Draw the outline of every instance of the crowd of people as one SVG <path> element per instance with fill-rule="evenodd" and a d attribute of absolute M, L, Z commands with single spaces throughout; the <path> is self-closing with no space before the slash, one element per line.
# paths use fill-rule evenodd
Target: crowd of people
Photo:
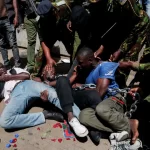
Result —
<path fill-rule="evenodd" d="M 0 0 L 0 49 L 4 63 L 0 63 L 0 95 L 6 105 L 0 117 L 0 126 L 5 129 L 13 129 L 30 127 L 45 123 L 47 119 L 55 120 L 63 122 L 65 118 L 77 137 L 85 137 L 89 135 L 94 143 L 98 144 L 103 136 L 107 136 L 110 141 L 112 150 L 122 149 L 120 150 L 136 150 L 142 147 L 142 142 L 139 137 L 139 126 L 143 120 L 148 123 L 150 120 L 149 114 L 150 102 L 150 93 L 148 86 L 150 82 L 150 21 L 149 19 L 150 15 L 149 0 L 140 2 L 135 0 L 73 0 L 39 0 Z M 62 41 L 70 55 L 71 65 L 68 75 L 58 75 L 55 69 L 57 64 L 53 57 L 51 50 L 57 40 Z M 23 23 L 26 30 L 28 42 L 27 53 L 27 68 L 22 70 L 16 36 L 16 28 Z M 42 112 L 32 113 L 25 113 L 27 109 L 38 101 L 46 105 L 51 102 L 52 106 Z M 136 75 L 127 88 L 126 83 L 130 70 L 136 71 Z M 12 48 L 14 63 L 13 65 L 8 58 L 8 45 Z M 39 38 L 41 47 L 36 55 L 35 49 L 37 33 Z M 138 57 L 144 45 L 142 56 L 138 60 Z"/>

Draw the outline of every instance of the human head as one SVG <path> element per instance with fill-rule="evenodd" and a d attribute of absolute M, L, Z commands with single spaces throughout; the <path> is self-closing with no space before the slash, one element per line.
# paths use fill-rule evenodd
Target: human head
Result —
<path fill-rule="evenodd" d="M 77 54 L 77 60 L 79 64 L 81 67 L 82 68 L 87 69 L 92 67 L 93 65 L 93 61 L 95 58 L 94 59 L 94 54 L 92 50 L 93 49 L 91 49 L 87 47 L 84 47 L 80 49 Z"/>
<path fill-rule="evenodd" d="M 51 81 L 55 80 L 56 73 L 55 68 L 56 67 L 52 67 L 51 70 L 47 71 L 44 71 L 43 69 L 43 78 L 45 82 L 47 80 Z"/>
<path fill-rule="evenodd" d="M 49 16 L 49 13 L 50 15 L 53 7 L 50 1 L 48 0 L 42 0 L 38 6 L 37 8 L 37 12 L 40 17 L 44 17 Z"/>
<path fill-rule="evenodd" d="M 6 69 L 2 63 L 0 63 L 0 77 L 2 74 L 6 74 L 7 70 Z"/>

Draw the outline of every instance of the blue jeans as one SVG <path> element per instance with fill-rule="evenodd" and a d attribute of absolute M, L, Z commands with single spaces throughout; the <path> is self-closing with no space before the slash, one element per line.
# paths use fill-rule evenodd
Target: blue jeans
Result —
<path fill-rule="evenodd" d="M 30 80 L 26 80 L 18 84 L 12 92 L 9 104 L 5 107 L 1 115 L 0 120 L 0 126 L 6 129 L 18 128 L 22 128 L 34 126 L 45 123 L 45 118 L 43 113 L 41 112 L 25 114 L 23 114 L 25 111 L 27 107 L 31 106 L 31 104 L 35 102 L 36 98 L 40 97 L 40 93 L 44 91 L 45 90 L 47 90 L 49 94 L 48 97 L 49 102 L 53 104 L 57 107 L 61 109 L 60 102 L 57 96 L 57 94 L 54 88 L 47 85 L 46 84 Z M 79 117 L 80 110 L 79 109 L 75 104 L 73 107 L 74 116 Z"/>
<path fill-rule="evenodd" d="M 1 18 L 0 21 L 0 49 L 4 63 L 4 65 L 8 65 L 9 63 L 8 57 L 8 53 L 6 47 L 8 41 L 9 43 L 9 44 L 12 49 L 14 59 L 16 64 L 19 62 L 19 52 L 17 44 L 16 35 L 16 31 L 13 24 L 10 24 L 10 22 L 7 17 L 5 18 Z"/>

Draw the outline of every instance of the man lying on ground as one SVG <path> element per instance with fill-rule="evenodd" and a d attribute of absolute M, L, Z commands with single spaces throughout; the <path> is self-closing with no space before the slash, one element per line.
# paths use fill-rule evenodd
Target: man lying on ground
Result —
<path fill-rule="evenodd" d="M 2 87 L 1 85 L 1 90 L 2 92 L 5 84 L 4 94 L 6 97 L 4 98 L 8 101 L 9 101 L 8 105 L 5 107 L 1 115 L 0 120 L 0 126 L 6 129 L 21 128 L 29 127 L 45 123 L 46 119 L 52 119 L 57 120 L 62 122 L 63 120 L 63 116 L 59 113 L 55 113 L 47 111 L 35 113 L 23 114 L 28 107 L 35 102 L 37 98 L 41 98 L 41 100 L 46 101 L 48 101 L 53 104 L 57 107 L 61 109 L 60 102 L 57 96 L 57 94 L 54 88 L 50 86 L 43 83 L 38 82 L 31 80 L 29 80 L 30 76 L 26 71 L 21 71 L 21 69 L 17 69 L 20 71 L 18 71 L 14 69 L 16 72 L 16 74 L 12 75 L 13 74 L 9 75 L 6 74 L 6 70 L 2 64 L 1 63 L 0 72 L 0 81 L 4 82 Z M 82 137 L 86 136 L 88 134 L 88 130 L 82 125 L 79 122 L 73 115 L 69 123 L 75 132 L 77 136 Z M 80 111 L 77 106 L 72 106 L 75 107 L 76 113 L 78 116 L 80 112 Z M 3 93 L 0 94 L 3 95 Z M 21 81 L 24 80 L 26 81 Z M 12 85 L 14 86 L 9 86 Z"/>
<path fill-rule="evenodd" d="M 75 67 L 73 74 L 69 80 L 67 77 L 63 76 L 59 76 L 57 77 L 54 66 L 52 69 L 52 70 L 47 72 L 44 68 L 43 71 L 43 81 L 50 86 L 56 87 L 57 94 L 59 99 L 60 99 L 60 103 L 63 110 L 67 115 L 68 113 L 68 121 L 71 122 L 75 119 L 73 113 L 77 115 L 75 116 L 79 116 L 80 111 L 76 108 L 74 107 L 78 107 L 75 105 L 77 104 L 80 109 L 85 109 L 83 108 L 91 107 L 96 108 L 100 101 L 101 103 L 101 99 L 99 96 L 98 92 L 94 90 L 86 91 L 76 91 L 72 90 L 71 84 L 74 82 L 78 75 L 77 72 L 77 67 Z M 41 79 L 37 78 L 35 79 L 41 82 Z M 77 130 L 80 131 L 80 129 Z M 82 100 L 82 104 L 81 102 Z"/>

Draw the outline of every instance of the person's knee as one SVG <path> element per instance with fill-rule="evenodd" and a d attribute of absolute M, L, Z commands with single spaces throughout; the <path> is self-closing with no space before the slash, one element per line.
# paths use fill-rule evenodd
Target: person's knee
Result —
<path fill-rule="evenodd" d="M 101 104 L 97 105 L 96 109 L 96 113 L 102 120 L 104 117 L 104 120 L 107 116 L 110 109 L 109 109 L 107 105 L 104 105 Z"/>
<path fill-rule="evenodd" d="M 0 119 L 0 126 L 5 129 L 10 129 L 12 124 L 11 121 L 11 119 L 10 118 L 2 117 Z"/>
<path fill-rule="evenodd" d="M 80 112 L 79 119 L 80 122 L 85 125 L 88 125 L 89 120 L 90 120 L 89 116 L 87 112 L 87 109 L 83 110 Z"/>

